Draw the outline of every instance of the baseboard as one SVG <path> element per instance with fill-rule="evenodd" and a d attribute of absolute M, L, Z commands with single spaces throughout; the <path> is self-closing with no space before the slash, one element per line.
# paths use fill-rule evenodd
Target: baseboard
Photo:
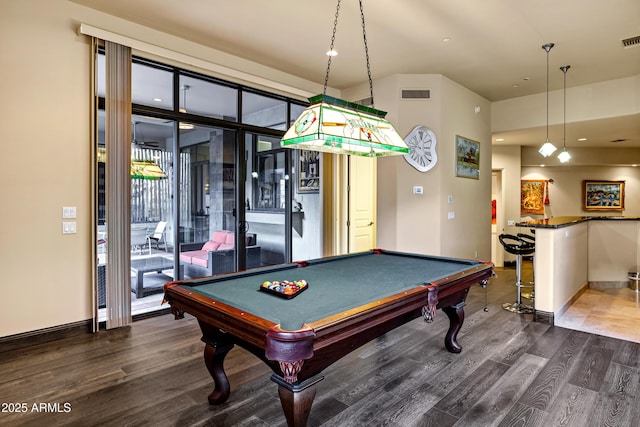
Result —
<path fill-rule="evenodd" d="M 92 319 L 45 328 L 4 337 L 0 337 L 0 353 L 11 351 L 35 345 L 85 334 L 92 333 Z M 165 315 L 170 313 L 170 307 L 165 309 L 157 310 L 152 312 L 144 313 L 132 316 L 132 321 L 136 321 L 158 316 Z M 105 330 L 106 322 L 99 322 L 99 330 Z"/>
<path fill-rule="evenodd" d="M 588 287 L 592 289 L 621 289 L 629 287 L 629 281 L 594 281 L 588 283 Z"/>
<path fill-rule="evenodd" d="M 535 310 L 534 315 L 534 322 L 536 322 L 553 326 L 554 324 L 554 313 L 552 312 L 548 312 L 539 310 Z"/>
<path fill-rule="evenodd" d="M 91 333 L 92 327 L 92 322 L 90 318 L 82 321 L 45 328 L 41 329 L 17 334 L 4 337 L 0 337 L 0 353 L 13 350 L 70 337 Z"/>

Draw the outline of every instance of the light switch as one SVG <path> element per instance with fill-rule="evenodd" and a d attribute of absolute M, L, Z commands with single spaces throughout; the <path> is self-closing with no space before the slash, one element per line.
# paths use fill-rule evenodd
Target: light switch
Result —
<path fill-rule="evenodd" d="M 454 211 L 450 211 L 449 213 L 448 211 L 448 219 L 451 220 L 455 219 L 455 213 Z"/>
<path fill-rule="evenodd" d="M 65 219 L 71 219 L 76 218 L 76 207 L 63 207 L 62 210 L 62 217 Z"/>
<path fill-rule="evenodd" d="M 74 221 L 63 221 L 62 224 L 62 233 L 65 234 L 75 234 L 76 232 L 76 222 Z"/>
<path fill-rule="evenodd" d="M 448 195 L 447 198 L 447 202 L 448 204 L 452 204 L 453 202 L 453 197 L 452 195 Z"/>
<path fill-rule="evenodd" d="M 423 193 L 423 186 L 413 186 L 413 194 L 416 195 L 422 195 Z"/>

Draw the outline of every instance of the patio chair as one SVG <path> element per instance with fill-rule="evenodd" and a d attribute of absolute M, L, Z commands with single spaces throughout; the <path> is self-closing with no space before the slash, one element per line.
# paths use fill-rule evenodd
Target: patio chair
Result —
<path fill-rule="evenodd" d="M 159 248 L 160 241 L 164 242 L 164 247 L 165 253 L 167 250 L 167 246 L 165 230 L 166 230 L 167 222 L 161 220 L 157 225 L 153 233 L 149 234 L 146 238 L 148 243 L 149 249 L 149 254 L 151 254 L 152 242 L 155 242 L 158 250 Z"/>

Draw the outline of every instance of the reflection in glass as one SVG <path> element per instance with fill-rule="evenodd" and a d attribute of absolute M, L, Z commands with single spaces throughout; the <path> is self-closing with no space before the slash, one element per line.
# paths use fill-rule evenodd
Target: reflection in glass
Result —
<path fill-rule="evenodd" d="M 286 119 L 287 105 L 285 101 L 250 92 L 242 92 L 242 122 L 247 124 L 281 130 L 286 130 Z"/>

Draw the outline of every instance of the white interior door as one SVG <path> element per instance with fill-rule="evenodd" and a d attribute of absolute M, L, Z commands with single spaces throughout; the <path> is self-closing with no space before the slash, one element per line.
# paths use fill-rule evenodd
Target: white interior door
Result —
<path fill-rule="evenodd" d="M 348 222 L 349 226 L 349 244 L 348 248 L 349 252 L 357 252 L 366 251 L 376 247 L 376 228 L 375 219 L 376 191 L 376 159 L 372 158 L 355 156 L 350 156 L 348 163 L 349 189 L 349 218 Z"/>

